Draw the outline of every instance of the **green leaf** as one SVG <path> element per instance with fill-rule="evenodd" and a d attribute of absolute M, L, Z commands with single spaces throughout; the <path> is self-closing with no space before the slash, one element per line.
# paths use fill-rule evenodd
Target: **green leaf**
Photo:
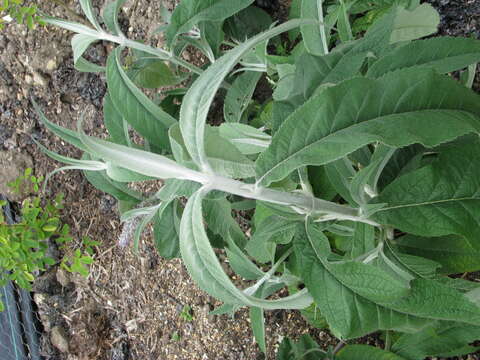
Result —
<path fill-rule="evenodd" d="M 209 231 L 222 237 L 225 241 L 230 243 L 230 239 L 238 246 L 243 248 L 246 242 L 245 237 L 240 227 L 235 219 L 233 218 L 231 204 L 224 196 L 219 198 L 207 199 L 204 202 L 205 222 Z"/>
<path fill-rule="evenodd" d="M 201 1 L 197 0 L 183 0 L 174 10 L 171 17 L 170 23 L 165 33 L 167 40 L 167 45 L 171 46 L 179 34 L 187 32 L 202 21 L 221 21 L 231 16 L 250 5 L 254 0 L 238 0 L 234 2 L 226 0 L 205 0 Z"/>
<path fill-rule="evenodd" d="M 205 149 L 205 141 L 204 137 L 207 115 L 216 93 L 221 84 L 228 73 L 242 57 L 250 51 L 252 47 L 265 41 L 283 32 L 300 25 L 302 21 L 293 20 L 260 34 L 231 50 L 219 59 L 206 70 L 199 77 L 193 84 L 185 96 L 182 105 L 180 115 L 180 124 L 181 130 L 185 143 L 187 149 L 195 163 L 203 170 L 208 170 L 210 166 L 206 158 Z"/>
<path fill-rule="evenodd" d="M 183 214 L 180 226 L 180 248 L 183 260 L 191 276 L 195 280 L 199 287 L 220 300 L 233 305 L 237 304 L 242 306 L 246 305 L 269 309 L 296 308 L 306 308 L 311 302 L 311 298 L 306 291 L 302 291 L 294 295 L 276 300 L 264 300 L 248 295 L 237 289 L 225 273 L 214 252 L 207 237 L 202 220 L 202 199 L 204 198 L 206 191 L 202 189 L 190 197 Z"/>
<path fill-rule="evenodd" d="M 76 166 L 80 167 L 84 167 L 89 170 L 106 170 L 106 164 L 102 162 L 89 160 L 80 159 L 76 159 L 60 155 L 48 149 L 41 144 L 34 140 L 37 146 L 39 146 L 42 151 L 50 157 L 57 161 Z M 49 175 L 51 176 L 56 170 Z"/>
<path fill-rule="evenodd" d="M 260 308 L 256 307 L 250 307 L 249 311 L 251 326 L 256 341 L 259 346 L 261 351 L 266 355 L 265 327 L 264 318 L 264 310 Z"/>
<path fill-rule="evenodd" d="M 135 228 L 133 235 L 134 250 L 138 253 L 139 246 L 141 237 L 147 225 L 153 220 L 160 208 L 164 205 L 160 203 L 159 204 L 147 207 L 137 208 L 127 211 L 122 214 L 121 221 L 129 220 L 137 217 L 141 218 Z M 126 239 L 122 239 L 121 242 L 124 242 L 128 244 L 128 238 L 129 234 L 127 234 Z"/>
<path fill-rule="evenodd" d="M 236 178 L 246 178 L 254 176 L 255 172 L 254 167 L 254 163 L 233 146 L 230 142 L 219 135 L 219 128 L 207 125 L 205 135 L 205 145 L 207 158 L 213 169 L 217 173 L 226 176 Z M 185 143 L 180 132 L 180 126 L 175 125 L 170 128 L 169 133 L 173 153 L 177 161 L 186 166 L 196 169 L 197 167 L 193 162 L 186 149 Z"/>
<path fill-rule="evenodd" d="M 86 16 L 90 22 L 98 31 L 102 31 L 102 29 L 100 25 L 99 24 L 94 11 L 91 0 L 80 0 L 80 4 L 83 12 Z"/>
<path fill-rule="evenodd" d="M 110 139 L 115 143 L 127 146 L 131 146 L 131 142 L 128 133 L 128 125 L 121 114 L 114 106 L 109 94 L 107 93 L 104 98 L 103 102 L 103 106 L 104 124 L 110 136 Z"/>
<path fill-rule="evenodd" d="M 225 22 L 224 29 L 228 38 L 232 38 L 238 41 L 243 41 L 254 36 L 259 33 L 268 29 L 272 23 L 272 20 L 269 14 L 260 8 L 254 6 L 250 6 L 228 18 Z"/>
<path fill-rule="evenodd" d="M 79 134 L 75 131 L 65 128 L 55 124 L 47 119 L 37 103 L 32 98 L 32 104 L 37 114 L 44 125 L 51 131 L 62 139 L 73 145 L 83 151 L 88 152 L 87 148 L 80 139 Z"/>
<path fill-rule="evenodd" d="M 466 345 L 477 340 L 480 338 L 480 327 L 476 326 L 454 323 L 438 323 L 421 330 L 422 331 L 412 334 L 404 334 L 395 342 L 392 348 L 393 352 L 409 360 L 422 360 L 428 357 L 446 357 L 461 356 L 477 350 L 477 348 Z"/>
<path fill-rule="evenodd" d="M 301 17 L 304 19 L 313 19 L 317 21 L 317 23 L 301 26 L 302 37 L 307 51 L 313 55 L 320 56 L 328 54 L 328 47 L 325 30 L 323 15 L 323 0 L 302 0 L 301 9 Z"/>
<path fill-rule="evenodd" d="M 327 174 L 324 166 L 319 167 L 309 166 L 308 169 L 308 177 L 313 189 L 314 196 L 325 200 L 330 201 L 338 194 L 330 181 Z"/>
<path fill-rule="evenodd" d="M 82 57 L 80 57 L 74 65 L 74 67 L 77 71 L 82 72 L 88 72 L 95 73 L 102 72 L 106 71 L 104 66 L 100 66 L 96 64 L 92 63 L 88 61 Z"/>
<path fill-rule="evenodd" d="M 80 135 L 82 142 L 88 151 L 105 160 L 113 162 L 119 166 L 137 173 L 157 178 L 164 179 L 172 178 L 194 180 L 203 183 L 204 179 L 202 174 L 184 167 L 169 158 L 154 153 L 127 147 L 122 145 L 116 144 L 93 137 L 88 136 L 81 132 Z"/>
<path fill-rule="evenodd" d="M 103 20 L 109 31 L 116 35 L 123 35 L 119 25 L 118 18 L 118 13 L 121 7 L 122 7 L 126 0 L 118 0 L 107 3 L 104 9 L 102 16 Z"/>
<path fill-rule="evenodd" d="M 340 0 L 340 8 L 339 10 L 340 12 L 337 24 L 338 33 L 341 41 L 346 42 L 350 41 L 354 39 L 353 36 L 349 18 L 348 7 L 345 2 L 345 0 Z"/>
<path fill-rule="evenodd" d="M 336 354 L 335 359 L 342 360 L 408 360 L 391 352 L 380 349 L 373 346 L 365 345 L 347 345 Z"/>
<path fill-rule="evenodd" d="M 279 78 L 279 80 L 275 89 L 272 96 L 274 100 L 278 102 L 280 101 L 284 101 L 288 100 L 291 95 L 293 89 L 293 85 L 295 80 L 295 65 L 287 64 L 280 64 L 276 66 Z"/>
<path fill-rule="evenodd" d="M 249 280 L 256 280 L 264 276 L 264 272 L 259 269 L 242 251 L 235 243 L 230 236 L 227 240 L 228 242 L 228 246 L 225 250 L 229 259 L 229 263 L 233 270 L 244 279 Z"/>
<path fill-rule="evenodd" d="M 452 278 L 444 276 L 439 276 L 434 279 L 441 283 L 446 285 L 462 292 L 468 292 L 473 290 L 477 290 L 480 286 L 478 282 L 472 281 L 467 280 L 462 278 Z"/>
<path fill-rule="evenodd" d="M 309 325 L 315 327 L 313 328 L 322 329 L 328 328 L 328 325 L 325 319 L 322 315 L 319 309 L 314 302 L 308 308 L 300 310 L 301 315 L 303 316 Z"/>
<path fill-rule="evenodd" d="M 351 162 L 346 156 L 345 158 L 337 160 L 328 164 L 324 165 L 325 172 L 333 188 L 340 196 L 350 204 L 356 207 L 358 206 L 351 196 L 350 185 L 352 179 L 355 175 L 355 171 Z"/>
<path fill-rule="evenodd" d="M 370 52 L 377 56 L 383 54 L 386 50 L 390 49 L 390 43 L 395 24 L 398 14 L 401 9 L 397 6 L 393 6 L 378 19 L 373 24 L 368 30 L 362 39 L 354 42 L 351 52 L 355 53 Z"/>
<path fill-rule="evenodd" d="M 100 40 L 100 36 L 99 32 L 95 30 L 88 26 L 81 24 L 53 17 L 47 16 L 41 16 L 41 20 L 49 24 L 60 27 L 73 32 L 81 34 L 90 35 L 96 37 Z"/>
<path fill-rule="evenodd" d="M 419 169 L 402 176 L 386 187 L 374 203 L 385 203 L 389 204 L 373 215 L 373 219 L 383 224 L 388 224 L 396 228 L 414 235 L 436 237 L 454 234 L 463 236 L 471 249 L 480 249 L 477 230 L 480 224 L 480 213 L 478 209 L 480 205 L 480 178 L 478 172 L 480 168 L 480 160 L 477 155 L 480 150 L 480 141 L 475 137 L 462 143 L 455 142 L 438 149 L 438 157 L 434 162 Z"/>
<path fill-rule="evenodd" d="M 403 42 L 413 40 L 436 33 L 440 22 L 440 16 L 436 10 L 429 4 L 425 3 L 412 10 L 407 10 L 400 7 L 398 9 L 393 31 L 390 38 L 390 43 Z"/>
<path fill-rule="evenodd" d="M 380 259 L 387 257 L 389 260 L 388 266 L 395 268 L 396 267 L 408 272 L 406 279 L 410 280 L 415 277 L 431 279 L 435 278 L 437 271 L 441 266 L 441 264 L 435 261 L 430 260 L 426 258 L 400 252 L 400 248 L 391 246 L 390 242 L 386 242 L 382 253 Z"/>
<path fill-rule="evenodd" d="M 381 148 L 386 149 L 381 153 L 385 155 L 383 159 L 379 158 L 372 159 L 372 162 L 366 167 L 359 170 L 352 179 L 349 187 L 352 198 L 355 202 L 363 207 L 372 197 L 376 195 L 375 187 L 378 177 L 389 158 L 387 155 L 393 155 L 394 149 L 381 145 Z"/>
<path fill-rule="evenodd" d="M 383 189 L 394 180 L 398 177 L 421 167 L 422 157 L 426 150 L 424 147 L 419 144 L 415 144 L 403 148 L 397 149 L 383 169 L 377 184 L 377 189 Z"/>
<path fill-rule="evenodd" d="M 139 71 L 135 73 L 133 80 L 137 86 L 145 88 L 153 89 L 166 86 L 171 86 L 176 85 L 185 80 L 185 77 L 176 76 L 165 62 L 160 60 L 156 60 L 149 63 L 144 67 L 142 67 Z"/>
<path fill-rule="evenodd" d="M 261 263 L 265 263 L 274 260 L 275 250 L 277 244 L 288 244 L 292 239 L 297 227 L 297 223 L 287 220 L 275 215 L 272 215 L 262 221 L 257 225 L 257 229 L 247 244 L 246 249 L 249 254 L 256 260 Z"/>
<path fill-rule="evenodd" d="M 367 76 L 374 77 L 379 77 L 388 72 L 411 67 L 427 67 L 432 68 L 440 73 L 446 73 L 462 69 L 469 65 L 480 61 L 480 41 L 475 39 L 469 38 L 438 37 L 429 39 L 415 41 L 405 45 L 396 48 L 375 62 L 368 70 Z"/>
<path fill-rule="evenodd" d="M 285 120 L 283 124 L 273 137 L 271 145 L 258 159 L 256 165 L 258 183 L 265 185 L 283 178 L 292 171 L 304 165 L 322 165 L 342 157 L 372 142 L 379 141 L 389 146 L 400 147 L 415 143 L 419 143 L 431 147 L 465 134 L 480 131 L 480 104 L 478 96 L 450 78 L 420 69 L 409 69 L 388 74 L 379 79 L 356 78 L 326 89 L 314 96 Z"/>
<path fill-rule="evenodd" d="M 354 233 L 352 241 L 352 247 L 347 255 L 349 259 L 354 259 L 370 251 L 375 248 L 375 229 L 372 225 L 356 222 L 355 227 Z"/>
<path fill-rule="evenodd" d="M 107 162 L 106 172 L 109 177 L 113 180 L 119 182 L 125 183 L 126 182 L 130 183 L 131 182 L 136 182 L 150 180 L 156 179 L 155 178 L 141 174 L 131 170 L 120 167 L 111 162 Z"/>
<path fill-rule="evenodd" d="M 165 202 L 171 202 L 174 198 L 183 197 L 189 197 L 193 195 L 196 191 L 200 189 L 201 185 L 196 182 L 176 179 L 166 179 L 162 187 L 155 196 L 159 199 Z"/>
<path fill-rule="evenodd" d="M 327 359 L 327 354 L 321 350 L 318 344 L 312 339 L 310 335 L 305 334 L 300 337 L 298 341 L 294 341 L 286 337 L 282 342 L 279 347 L 276 360 L 318 360 Z"/>
<path fill-rule="evenodd" d="M 209 58 L 211 62 L 214 62 L 215 58 L 219 56 L 221 46 L 224 40 L 225 35 L 222 29 L 223 21 L 204 21 L 199 23 L 200 37 L 200 41 L 207 45 L 207 51 L 205 55 Z"/>
<path fill-rule="evenodd" d="M 125 119 L 134 129 L 148 140 L 153 147 L 169 150 L 169 144 L 167 131 L 170 126 L 176 123 L 176 120 L 156 105 L 132 83 L 123 69 L 120 60 L 121 48 L 117 48 L 108 58 L 107 63 L 107 82 L 110 97 L 116 109 L 123 115 Z"/>
<path fill-rule="evenodd" d="M 133 203 L 137 203 L 143 199 L 142 195 L 138 192 L 129 189 L 127 185 L 113 181 L 107 176 L 105 171 L 84 171 L 84 174 L 88 181 L 96 188 L 115 197 L 116 199 Z"/>
<path fill-rule="evenodd" d="M 226 122 L 233 122 L 237 123 L 241 121 L 243 114 L 250 104 L 256 86 L 262 75 L 262 73 L 258 72 L 247 71 L 237 77 L 232 85 L 228 90 L 224 104 L 224 117 Z"/>
<path fill-rule="evenodd" d="M 411 289 L 406 289 L 404 283 L 393 278 L 385 272 L 371 265 L 353 262 L 328 262 L 327 257 L 330 251 L 327 237 L 310 225 L 304 234 L 299 234 L 294 242 L 295 250 L 300 261 L 300 269 L 305 282 L 322 314 L 326 319 L 333 333 L 342 338 L 357 337 L 381 329 L 411 332 L 424 326 L 432 320 L 449 320 L 472 324 L 480 324 L 480 309 L 459 292 L 430 280 L 417 279 L 410 282 Z"/>
<path fill-rule="evenodd" d="M 28 28 L 28 29 L 33 30 L 35 26 L 34 17 L 33 19 L 32 15 L 27 15 L 26 18 L 26 24 Z"/>
<path fill-rule="evenodd" d="M 363 31 L 367 31 L 374 22 L 389 10 L 389 6 L 383 6 L 381 7 L 376 7 L 372 9 L 367 9 L 369 10 L 365 15 L 357 17 L 354 21 L 352 25 L 352 30 L 355 35 L 357 35 Z"/>
<path fill-rule="evenodd" d="M 419 256 L 430 259 L 442 265 L 439 272 L 443 274 L 455 274 L 468 272 L 472 272 L 480 270 L 480 265 L 478 259 L 480 259 L 480 252 L 478 248 L 473 247 L 471 242 L 467 241 L 464 237 L 454 235 L 429 238 L 417 236 L 409 234 L 396 239 L 396 243 L 400 250 L 408 254 Z"/>
<path fill-rule="evenodd" d="M 176 258 L 180 256 L 179 243 L 179 229 L 180 221 L 179 208 L 180 204 L 178 200 L 174 200 L 167 205 L 163 210 L 158 212 L 154 219 L 154 243 L 157 250 L 161 256 L 167 259 Z"/>
<path fill-rule="evenodd" d="M 225 139 L 226 139 L 244 155 L 250 155 L 259 153 L 265 150 L 269 145 L 271 140 L 271 136 L 258 129 L 248 125 L 237 123 L 222 123 L 219 128 L 219 135 Z"/>
<path fill-rule="evenodd" d="M 288 18 L 289 20 L 299 18 L 301 17 L 301 8 L 302 0 L 292 0 L 291 3 L 289 10 L 289 14 Z M 290 42 L 294 42 L 300 34 L 300 30 L 298 29 L 294 29 L 290 31 L 289 30 L 288 35 Z"/>

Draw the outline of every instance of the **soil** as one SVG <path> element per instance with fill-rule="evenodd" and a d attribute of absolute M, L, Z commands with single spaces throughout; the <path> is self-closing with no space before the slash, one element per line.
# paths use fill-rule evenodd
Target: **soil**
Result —
<path fill-rule="evenodd" d="M 42 353 L 45 359 L 63 360 L 192 359 L 256 360 L 264 358 L 253 339 L 246 310 L 240 311 L 232 318 L 207 314 L 220 303 L 198 289 L 189 277 L 180 260 L 164 260 L 155 251 L 149 230 L 145 235 L 138 255 L 128 248 L 118 247 L 118 240 L 122 230 L 114 199 L 94 189 L 78 171 L 56 174 L 49 184 L 47 196 L 63 192 L 66 200 L 63 220 L 70 225 L 78 246 L 83 235 L 102 242 L 96 249 L 95 261 L 87 278 L 69 274 L 54 265 L 35 282 L 35 297 L 42 327 Z M 102 100 L 106 90 L 104 75 L 80 73 L 73 68 L 70 40 L 72 36 L 70 32 L 51 27 L 29 31 L 24 26 L 9 25 L 0 34 L 0 156 L 25 160 L 8 162 L 13 170 L 2 169 L 1 184 L 14 179 L 17 171 L 23 171 L 25 164 L 32 164 L 37 175 L 44 175 L 58 167 L 58 163 L 45 156 L 32 142 L 33 137 L 52 150 L 73 157 L 80 157 L 80 152 L 45 130 L 32 108 L 30 99 L 34 97 L 51 121 L 73 129 L 81 114 L 85 114 L 85 128 L 88 133 L 104 137 L 105 130 L 102 124 Z M 308 332 L 324 347 L 339 342 L 327 332 L 310 328 L 296 311 L 267 312 L 266 327 L 269 359 L 274 359 L 275 351 L 283 336 L 297 337 Z M 431 1 L 442 13 L 442 33 L 466 36 L 480 34 L 478 1 Z M 128 0 L 122 10 L 121 21 L 130 38 L 142 40 L 160 24 L 159 2 Z M 87 53 L 88 59 L 102 65 L 112 47 L 107 43 L 97 43 Z M 47 2 L 44 9 L 48 14 L 72 19 L 63 10 Z M 287 0 L 272 8 L 262 1 L 279 18 L 285 18 Z M 192 307 L 193 320 L 185 320 L 180 315 L 185 305 Z M 382 343 L 375 336 L 361 340 L 365 343 Z M 154 45 L 161 43 L 161 37 L 149 37 L 148 41 Z M 69 0 L 68 4 L 80 14 L 78 2 Z M 171 10 L 176 1 L 162 0 L 164 5 Z M 103 5 L 103 1 L 93 1 L 98 12 Z M 193 61 L 198 54 L 192 53 L 188 55 Z"/>

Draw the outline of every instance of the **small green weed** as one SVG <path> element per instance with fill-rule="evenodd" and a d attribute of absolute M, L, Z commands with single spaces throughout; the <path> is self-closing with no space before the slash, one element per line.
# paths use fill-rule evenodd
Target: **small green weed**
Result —
<path fill-rule="evenodd" d="M 5 24 L 5 20 L 3 18 L 8 15 L 10 18 L 15 19 L 17 23 L 22 24 L 26 24 L 29 29 L 34 29 L 38 25 L 43 25 L 45 24 L 37 14 L 38 13 L 38 9 L 36 5 L 26 6 L 24 4 L 24 0 L 3 0 L 0 6 L 0 31 L 4 28 Z"/>
<path fill-rule="evenodd" d="M 194 318 L 193 319 L 192 308 L 188 305 L 184 305 L 184 306 L 180 314 L 180 318 L 181 318 L 185 321 L 191 322 Z"/>
<path fill-rule="evenodd" d="M 24 174 L 8 185 L 17 193 L 21 190 L 28 189 L 37 195 L 27 199 L 22 203 L 21 214 L 21 222 L 14 224 L 7 224 L 2 212 L 0 212 L 0 286 L 6 285 L 8 281 L 13 281 L 22 288 L 30 290 L 36 272 L 45 270 L 47 265 L 54 265 L 56 261 L 47 254 L 49 239 L 53 239 L 59 245 L 61 250 L 66 250 L 66 245 L 72 242 L 73 238 L 70 234 L 70 227 L 66 224 L 62 224 L 60 218 L 60 212 L 63 208 L 63 194 L 57 195 L 54 200 L 44 200 L 37 194 L 43 178 L 32 175 L 32 171 L 29 167 Z M 76 249 L 72 255 L 65 256 L 60 263 L 61 267 L 71 272 L 75 272 L 88 277 L 88 265 L 93 262 L 93 247 L 99 243 L 91 240 L 85 236 L 82 241 L 82 249 Z M 6 201 L 1 201 L 0 207 L 6 206 Z M 4 309 L 0 300 L 0 311 Z"/>
<path fill-rule="evenodd" d="M 181 340 L 181 337 L 177 331 L 176 331 L 172 333 L 171 339 L 176 342 L 177 342 Z"/>

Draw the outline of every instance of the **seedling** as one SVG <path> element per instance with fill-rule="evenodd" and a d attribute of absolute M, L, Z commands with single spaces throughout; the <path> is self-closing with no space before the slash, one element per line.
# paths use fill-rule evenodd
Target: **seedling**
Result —
<path fill-rule="evenodd" d="M 192 308 L 188 305 L 184 305 L 184 306 L 180 314 L 180 318 L 181 318 L 185 321 L 191 322 L 194 318 L 193 319 Z"/>
<path fill-rule="evenodd" d="M 30 290 L 35 278 L 35 274 L 39 271 L 44 271 L 48 265 L 55 265 L 55 260 L 48 256 L 49 238 L 59 245 L 62 250 L 66 251 L 67 245 L 71 246 L 73 238 L 70 234 L 70 227 L 66 224 L 62 224 L 60 217 L 63 206 L 63 194 L 57 195 L 54 200 L 43 199 L 38 193 L 43 179 L 32 174 L 32 169 L 27 168 L 23 174 L 10 184 L 13 191 L 23 191 L 28 188 L 35 196 L 24 199 L 20 212 L 21 217 L 20 222 L 13 224 L 7 224 L 2 211 L 0 211 L 0 286 L 4 286 L 9 281 L 13 281 L 19 286 L 24 289 Z M 76 249 L 72 255 L 65 255 L 61 261 L 61 266 L 71 272 L 77 272 L 84 276 L 89 276 L 88 265 L 93 262 L 93 246 L 99 243 L 85 237 L 83 241 L 83 248 Z M 1 201 L 0 207 L 6 206 L 6 201 Z M 0 300 L 0 308 L 3 309 L 3 304 Z"/>

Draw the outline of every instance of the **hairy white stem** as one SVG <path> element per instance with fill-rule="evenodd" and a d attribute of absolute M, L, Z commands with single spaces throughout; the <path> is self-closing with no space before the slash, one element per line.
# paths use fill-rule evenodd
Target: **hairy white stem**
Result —
<path fill-rule="evenodd" d="M 317 0 L 317 7 L 319 23 L 320 34 L 325 55 L 326 54 L 330 53 L 329 52 L 326 35 L 323 12 L 323 0 Z"/>
<path fill-rule="evenodd" d="M 189 70 L 194 73 L 199 74 L 203 72 L 200 68 L 180 58 L 173 55 L 172 53 L 161 48 L 155 48 L 151 46 L 135 41 L 129 39 L 121 36 L 117 36 L 105 33 L 98 33 L 99 39 L 108 41 L 116 43 L 120 45 L 139 50 L 153 55 L 161 59 L 166 60 L 172 63 L 183 67 Z"/>
<path fill-rule="evenodd" d="M 205 179 L 211 188 L 244 197 L 263 201 L 271 203 L 293 207 L 301 211 L 301 213 L 315 217 L 326 216 L 330 220 L 337 219 L 368 223 L 377 226 L 378 224 L 361 217 L 359 214 L 359 210 L 346 206 L 327 201 L 299 192 L 286 192 L 257 186 L 254 184 L 247 184 L 236 180 L 214 175 L 205 177 Z"/>
<path fill-rule="evenodd" d="M 98 40 L 104 40 L 119 44 L 119 45 L 137 49 L 156 56 L 160 59 L 168 61 L 185 68 L 197 74 L 201 74 L 203 71 L 199 68 L 178 57 L 174 56 L 172 53 L 160 48 L 155 48 L 139 42 L 131 40 L 122 35 L 117 36 L 103 31 L 99 31 L 88 26 L 52 17 L 46 16 L 41 19 L 50 24 L 75 32 L 75 33 L 87 35 Z"/>
<path fill-rule="evenodd" d="M 255 293 L 260 287 L 262 285 L 267 281 L 270 280 L 273 275 L 277 269 L 288 257 L 293 251 L 293 248 L 291 248 L 286 251 L 272 267 L 267 273 L 252 286 L 244 290 L 244 293 L 248 295 L 254 295 Z"/>

